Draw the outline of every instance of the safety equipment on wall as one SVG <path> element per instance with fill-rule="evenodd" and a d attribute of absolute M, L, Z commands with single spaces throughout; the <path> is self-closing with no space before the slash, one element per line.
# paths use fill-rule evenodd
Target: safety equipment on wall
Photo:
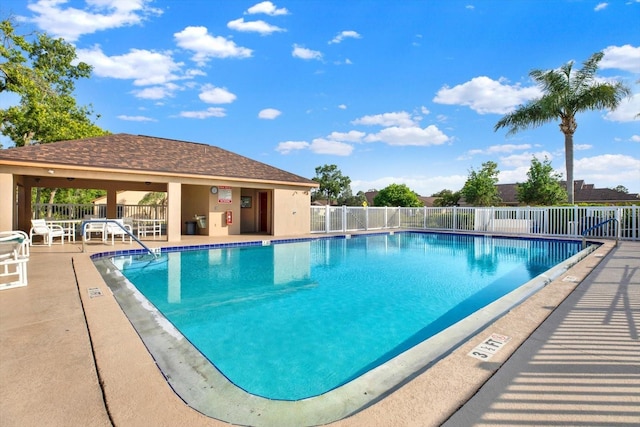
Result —
<path fill-rule="evenodd" d="M 226 225 L 227 223 L 228 225 L 233 223 L 233 216 L 232 211 L 226 211 L 225 214 Z"/>

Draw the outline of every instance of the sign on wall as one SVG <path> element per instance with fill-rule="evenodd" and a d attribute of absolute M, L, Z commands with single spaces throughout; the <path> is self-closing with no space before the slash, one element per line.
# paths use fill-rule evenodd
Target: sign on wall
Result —
<path fill-rule="evenodd" d="M 225 186 L 221 186 L 219 187 L 218 198 L 218 203 L 225 204 L 231 204 L 232 202 L 232 191 L 231 187 Z"/>

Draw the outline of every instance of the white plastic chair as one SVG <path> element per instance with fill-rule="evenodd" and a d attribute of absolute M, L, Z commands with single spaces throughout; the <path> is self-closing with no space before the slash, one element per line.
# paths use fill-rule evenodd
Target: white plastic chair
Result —
<path fill-rule="evenodd" d="M 132 227 L 125 223 L 123 219 L 108 220 L 116 222 L 107 222 L 105 230 L 106 235 L 105 239 L 108 239 L 111 235 L 111 244 L 114 246 L 115 236 L 120 236 L 123 243 L 128 235 L 130 245 L 132 242 Z"/>
<path fill-rule="evenodd" d="M 48 225 L 44 219 L 32 219 L 31 221 L 32 227 L 29 233 L 29 241 L 32 246 L 33 244 L 33 237 L 38 235 L 43 236 L 43 243 L 51 247 L 54 238 L 59 237 L 61 240 L 61 244 L 64 244 L 64 240 L 65 232 L 63 228 L 59 225 L 51 224 L 53 225 Z"/>
<path fill-rule="evenodd" d="M 91 241 L 92 235 L 96 234 L 100 235 L 100 240 L 106 241 L 105 222 L 88 222 L 85 224 L 83 224 L 83 239 L 86 241 Z M 105 218 L 92 218 L 92 219 L 105 221 Z"/>
<path fill-rule="evenodd" d="M 0 231 L 0 280 L 0 290 L 3 290 L 23 286 L 27 286 L 27 264 L 29 260 L 29 237 L 25 232 L 17 230 L 18 231 Z M 16 280 L 5 282 L 3 278 L 17 276 Z"/>

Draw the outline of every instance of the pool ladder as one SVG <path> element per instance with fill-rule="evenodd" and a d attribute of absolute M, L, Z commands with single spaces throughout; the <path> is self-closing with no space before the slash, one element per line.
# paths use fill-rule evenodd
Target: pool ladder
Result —
<path fill-rule="evenodd" d="M 85 252 L 85 240 L 84 238 L 87 224 L 92 223 L 102 223 L 106 225 L 108 223 L 115 224 L 119 227 L 129 236 L 139 244 L 151 255 L 155 258 L 159 258 L 161 248 L 156 248 L 153 250 L 146 245 L 131 232 L 127 229 L 120 222 L 113 220 L 98 220 L 94 219 L 84 221 L 82 225 L 83 247 L 83 252 Z"/>

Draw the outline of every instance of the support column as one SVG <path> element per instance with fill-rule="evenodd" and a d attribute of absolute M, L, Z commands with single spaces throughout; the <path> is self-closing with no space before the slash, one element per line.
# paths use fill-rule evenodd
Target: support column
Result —
<path fill-rule="evenodd" d="M 2 173 L 0 176 L 0 200 L 3 200 L 3 203 L 0 203 L 0 230 L 13 230 L 15 221 L 14 219 L 15 197 L 13 175 L 11 174 Z"/>
<path fill-rule="evenodd" d="M 107 189 L 107 218 L 113 219 L 117 218 L 117 191 L 114 189 Z"/>
<path fill-rule="evenodd" d="M 181 183 L 171 182 L 167 184 L 167 237 L 169 242 L 181 240 L 182 203 L 181 188 Z"/>

